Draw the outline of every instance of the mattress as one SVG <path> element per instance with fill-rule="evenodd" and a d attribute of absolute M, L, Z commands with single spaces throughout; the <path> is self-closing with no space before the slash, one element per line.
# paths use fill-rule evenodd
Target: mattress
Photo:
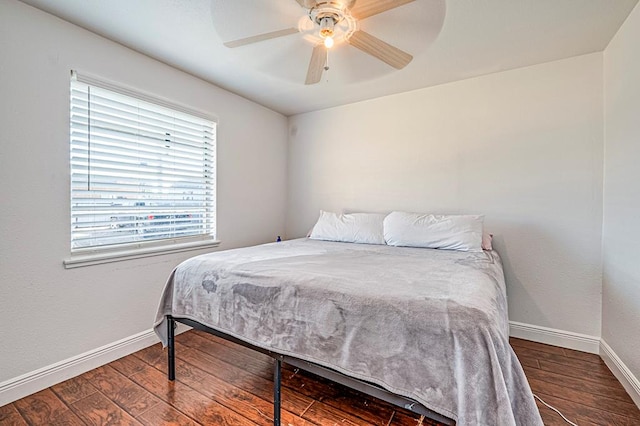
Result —
<path fill-rule="evenodd" d="M 344 243 L 300 239 L 196 256 L 180 264 L 171 274 L 163 291 L 154 327 L 163 344 L 167 344 L 166 315 L 193 320 L 256 346 L 328 367 L 350 377 L 374 383 L 396 394 L 410 398 L 462 425 L 542 425 L 541 419 L 523 370 L 508 342 L 508 323 L 506 289 L 500 258 L 495 251 L 471 252 Z"/>

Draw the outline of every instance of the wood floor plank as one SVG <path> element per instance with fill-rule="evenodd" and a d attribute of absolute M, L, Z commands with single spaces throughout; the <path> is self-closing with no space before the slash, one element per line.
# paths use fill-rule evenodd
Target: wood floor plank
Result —
<path fill-rule="evenodd" d="M 126 356 L 110 363 L 109 365 L 116 370 L 125 376 L 129 377 L 138 372 L 142 371 L 147 364 L 139 361 L 139 359 L 135 357 L 130 356 Z"/>
<path fill-rule="evenodd" d="M 343 386 L 303 371 L 293 371 L 283 376 L 283 385 L 293 390 L 332 407 L 352 414 L 370 423 L 376 424 L 380 423 L 381 419 L 389 419 L 394 411 L 402 410 L 389 404 Z"/>
<path fill-rule="evenodd" d="M 260 384 L 255 385 L 248 380 L 243 380 L 242 384 L 237 381 L 229 382 L 222 380 L 195 366 L 185 362 L 181 359 L 176 359 L 176 373 L 179 380 L 190 386 L 201 386 L 201 392 L 210 399 L 214 400 L 227 407 L 232 408 L 257 424 L 267 426 L 273 422 L 273 405 L 271 400 L 261 398 L 255 394 L 264 394 L 265 392 L 256 391 Z M 283 400 L 284 411 L 290 411 L 292 406 Z M 273 389 L 267 383 L 266 389 Z M 190 362 L 194 359 L 189 356 Z M 298 410 L 305 404 L 301 404 Z"/>
<path fill-rule="evenodd" d="M 376 403 L 370 398 L 360 394 L 357 399 L 347 389 L 332 382 L 295 369 L 287 369 L 283 374 L 283 385 L 311 398 L 320 400 L 324 403 L 335 408 L 345 410 L 345 400 L 352 404 L 347 410 L 361 419 L 371 422 L 380 418 L 388 418 L 394 409 L 390 405 L 380 401 Z M 180 342 L 213 357 L 219 357 L 226 363 L 230 363 L 239 369 L 242 374 L 246 362 L 246 369 L 259 376 L 271 378 L 273 374 L 272 360 L 267 356 L 268 366 L 263 358 L 256 360 L 239 349 L 238 345 L 223 345 L 216 341 L 204 337 L 199 334 L 184 333 Z M 202 368 L 210 369 L 212 374 L 219 372 L 228 372 L 228 366 L 211 360 L 199 365 Z M 225 380 L 237 380 L 237 377 L 230 377 L 226 374 L 220 377 Z M 187 352 L 184 358 L 190 360 L 194 358 Z M 271 392 L 270 381 L 266 392 Z M 181 349 L 176 352 L 181 354 Z"/>
<path fill-rule="evenodd" d="M 546 402 L 560 411 L 568 418 L 581 426 L 586 422 L 604 426 L 609 426 L 613 425 L 620 426 L 636 426 L 639 424 L 637 419 L 630 418 L 619 414 L 604 410 L 600 407 L 591 407 L 572 400 L 561 398 L 539 392 L 535 393 Z"/>
<path fill-rule="evenodd" d="M 71 404 L 98 391 L 91 383 L 81 376 L 78 376 L 55 385 L 51 388 L 55 394 L 67 404 Z"/>
<path fill-rule="evenodd" d="M 222 380 L 196 366 L 184 362 L 181 358 L 176 358 L 176 377 L 182 382 L 192 387 L 197 387 L 203 395 L 243 415 L 258 424 L 268 424 L 272 422 L 273 405 L 271 400 L 272 384 L 263 379 L 254 384 L 250 374 L 246 373 L 240 374 L 236 371 L 229 375 L 224 374 L 230 381 Z M 295 421 L 293 413 L 287 413 L 290 400 L 286 399 L 283 403 L 283 417 L 291 417 L 290 421 L 294 423 L 305 423 L 302 421 Z M 227 366 L 223 364 L 212 366 L 207 364 L 207 360 L 200 360 L 200 365 L 213 370 L 222 367 L 222 371 L 226 371 Z M 298 405 L 298 409 L 308 402 L 303 401 Z M 267 394 L 267 398 L 261 398 L 258 396 Z M 198 364 L 198 356 L 193 363 Z M 256 392 L 258 386 L 263 390 Z M 193 356 L 189 358 L 190 362 L 194 360 Z M 154 367 L 161 367 L 157 363 Z"/>
<path fill-rule="evenodd" d="M 270 425 L 273 421 L 273 381 L 250 373 L 196 349 L 188 348 L 183 348 L 180 352 L 189 365 L 181 364 L 182 359 L 178 357 L 176 368 L 176 376 L 182 378 L 183 370 L 178 375 L 179 367 L 190 368 L 190 374 L 185 375 L 184 379 L 185 383 L 201 386 L 204 394 L 225 404 L 237 406 L 238 410 L 246 415 L 255 410 L 255 416 L 250 418 L 258 424 L 265 421 Z M 312 400 L 283 386 L 282 391 L 282 420 L 283 424 L 300 425 L 315 424 L 312 419 L 305 418 L 296 414 L 305 411 L 311 404 Z M 273 377 L 273 360 L 269 357 L 272 363 L 270 377 Z M 228 383 L 235 385 L 230 389 L 225 388 Z M 192 373 L 197 373 L 195 378 L 190 377 Z M 151 355 L 150 359 L 158 359 Z M 206 373 L 211 376 L 208 377 L 202 373 Z"/>
<path fill-rule="evenodd" d="M 143 370 L 133 375 L 131 379 L 158 397 L 195 421 L 204 425 L 224 425 L 255 426 L 255 423 L 245 417 L 209 398 L 178 380 L 174 381 L 169 381 L 164 373 L 149 365 Z"/>
<path fill-rule="evenodd" d="M 585 391 L 581 391 L 567 388 L 562 385 L 543 381 L 533 378 L 528 378 L 533 393 L 537 394 L 539 393 L 565 399 L 572 401 L 580 401 L 581 404 L 613 413 L 618 413 L 624 416 L 635 419 L 637 423 L 640 422 L 640 412 L 634 404 L 617 400 L 612 398 L 592 394 Z"/>
<path fill-rule="evenodd" d="M 598 426 L 638 426 L 639 423 L 635 420 L 627 418 L 618 418 L 615 420 L 608 419 L 603 421 L 598 417 L 596 417 L 592 414 L 587 416 L 579 415 L 575 423 L 581 426 L 595 425 Z"/>
<path fill-rule="evenodd" d="M 595 382 L 582 380 L 558 373 L 527 367 L 523 368 L 528 379 L 537 379 L 543 381 L 560 385 L 566 388 L 590 393 L 590 394 L 603 396 L 633 404 L 632 400 L 622 386 L 616 387 L 605 385 Z"/>
<path fill-rule="evenodd" d="M 136 417 L 160 402 L 160 400 L 149 392 L 117 371 L 109 365 L 94 369 L 82 375 L 88 380 L 107 397 L 121 407 L 132 416 Z"/>
<path fill-rule="evenodd" d="M 526 348 L 536 350 L 534 351 L 544 352 L 561 356 L 566 356 L 563 348 L 556 346 L 548 345 L 517 338 L 510 337 L 509 340 L 510 343 L 515 352 L 518 353 L 517 348 Z"/>
<path fill-rule="evenodd" d="M 518 357 L 523 356 L 534 358 L 536 358 L 540 361 L 544 360 L 554 362 L 558 364 L 576 367 L 584 370 L 605 373 L 610 372 L 604 363 L 601 364 L 584 361 L 573 358 L 569 358 L 563 355 L 560 355 L 543 351 L 538 351 L 530 348 L 518 347 L 514 347 L 514 351 Z"/>
<path fill-rule="evenodd" d="M 407 414 L 406 409 L 401 412 L 396 411 L 396 412 L 391 420 L 390 426 L 441 426 L 442 424 L 433 420 L 426 418 L 414 413 Z"/>
<path fill-rule="evenodd" d="M 517 357 L 523 367 L 526 366 L 536 368 L 540 368 L 540 364 L 538 359 L 531 357 L 522 355 Z"/>
<path fill-rule="evenodd" d="M 283 385 L 295 391 L 305 395 L 312 399 L 325 401 L 329 399 L 340 397 L 342 394 L 340 386 L 336 383 L 303 371 L 296 368 L 297 369 L 289 370 L 283 372 L 282 379 Z"/>
<path fill-rule="evenodd" d="M 176 341 L 184 345 L 204 352 L 224 361 L 242 368 L 252 373 L 270 380 L 273 373 L 273 360 L 270 358 L 256 357 L 238 350 L 238 346 L 231 347 L 203 337 L 199 334 L 193 333 L 182 333 Z"/>
<path fill-rule="evenodd" d="M 150 365 L 156 365 L 161 366 L 166 369 L 167 361 L 167 350 L 162 348 L 161 344 L 159 343 L 150 346 L 135 353 L 133 355 L 146 363 Z"/>
<path fill-rule="evenodd" d="M 338 386 L 332 382 L 329 386 L 311 378 L 309 374 L 293 370 L 289 370 L 283 374 L 283 406 L 288 407 L 290 397 L 300 394 L 322 402 L 315 407 L 325 407 L 332 412 L 331 416 L 336 415 L 337 411 L 343 411 L 342 417 L 348 419 L 358 418 L 360 421 L 371 422 L 390 417 L 392 409 L 373 402 L 365 396 L 359 395 L 357 400 L 346 395 L 345 388 Z M 231 365 L 197 349 L 189 349 L 184 352 L 184 359 L 190 363 L 218 377 L 222 380 L 230 382 L 242 388 L 263 398 L 271 403 L 272 399 L 272 381 L 264 379 L 260 376 L 254 377 L 235 365 Z M 291 412 L 302 408 L 299 400 L 295 405 L 290 406 Z M 238 359 L 231 354 L 229 360 Z M 288 388 L 297 392 L 290 393 Z M 309 420 L 317 420 L 315 417 Z M 273 374 L 271 370 L 269 377 Z"/>
<path fill-rule="evenodd" d="M 234 343 L 213 335 L 207 333 L 202 331 L 197 331 L 198 334 L 213 341 L 229 347 L 246 354 L 250 356 L 254 356 L 256 360 L 261 360 L 264 362 L 271 362 L 269 356 L 265 354 L 261 353 L 257 353 L 251 349 Z"/>
<path fill-rule="evenodd" d="M 179 364 L 180 368 L 184 368 L 182 375 L 177 375 L 177 377 L 187 383 L 192 382 L 196 383 L 205 376 L 201 372 L 205 372 L 210 375 L 256 395 L 265 395 L 269 398 L 272 391 L 272 384 L 270 380 L 259 377 L 203 352 L 191 348 L 176 344 L 177 361 L 187 360 L 189 365 Z M 160 350 L 158 346 L 154 346 L 135 354 L 142 357 L 144 361 L 162 371 L 166 368 L 166 361 L 157 354 Z M 304 401 L 301 406 L 305 406 L 310 401 Z M 192 374 L 196 374 L 198 377 L 194 379 Z"/>
<path fill-rule="evenodd" d="M 543 370 L 565 375 L 579 379 L 589 381 L 593 381 L 615 387 L 622 387 L 620 383 L 610 371 L 611 370 L 601 371 L 587 370 L 573 366 L 564 364 L 560 364 L 546 360 L 538 360 L 539 368 Z"/>
<path fill-rule="evenodd" d="M 214 367 L 214 358 L 190 348 L 185 357 L 189 360 L 189 364 L 178 358 L 176 364 L 176 376 L 187 384 L 200 386 L 204 394 L 226 406 L 233 407 L 259 424 L 268 424 L 272 422 L 273 404 L 273 382 L 224 364 Z M 283 410 L 282 415 L 292 419 L 293 423 L 303 423 L 303 418 L 296 419 L 296 414 L 302 412 L 312 401 L 311 399 L 283 388 L 281 401 Z"/>
<path fill-rule="evenodd" d="M 542 403 L 542 402 L 536 399 L 536 403 L 545 426 L 567 426 L 567 424 L 563 418 L 556 412 Z M 577 412 L 570 407 L 562 406 L 562 412 L 567 418 L 575 423 L 577 415 Z M 560 407 L 553 407 L 557 409 Z"/>
<path fill-rule="evenodd" d="M 95 426 L 136 426 L 141 424 L 125 411 L 112 401 L 100 392 L 96 392 L 76 402 L 69 407 L 83 420 L 85 424 Z"/>
<path fill-rule="evenodd" d="M 31 425 L 51 425 L 56 424 L 83 425 L 83 423 L 69 408 L 61 399 L 56 396 L 52 390 L 49 388 L 36 393 L 14 402 L 14 404 L 24 419 Z"/>
<path fill-rule="evenodd" d="M 123 375 L 130 378 L 132 376 L 144 370 L 150 365 L 144 361 L 137 356 L 136 357 L 135 353 L 126 357 L 127 360 L 126 363 L 113 362 L 107 365 L 112 367 Z M 121 361 L 122 359 L 117 361 Z"/>
<path fill-rule="evenodd" d="M 566 348 L 563 348 L 563 351 L 566 357 L 580 360 L 593 363 L 600 364 L 604 364 L 604 362 L 600 356 L 596 354 L 588 353 L 574 350 Z"/>
<path fill-rule="evenodd" d="M 0 425 L 13 426 L 19 426 L 28 425 L 24 419 L 19 413 L 16 407 L 15 407 L 13 403 L 0 407 Z"/>
<path fill-rule="evenodd" d="M 568 426 L 568 424 L 563 420 L 561 416 L 560 416 L 549 408 L 545 407 L 540 404 L 538 406 L 540 413 L 544 426 Z M 575 424 L 575 419 L 573 420 Z"/>
<path fill-rule="evenodd" d="M 355 426 L 374 426 L 374 425 L 348 412 L 343 411 L 322 403 L 323 402 L 316 402 L 304 413 L 302 417 L 318 424 L 322 425 L 329 424 L 334 425 L 332 424 Z"/>
<path fill-rule="evenodd" d="M 86 426 L 86 423 L 81 420 L 73 411 L 70 410 L 58 416 L 55 420 L 50 421 L 46 421 L 42 423 L 27 423 L 33 426 Z"/>
<path fill-rule="evenodd" d="M 144 413 L 137 417 L 137 420 L 143 424 L 149 426 L 199 426 L 199 424 L 166 402 L 161 402 L 155 405 Z"/>
<path fill-rule="evenodd" d="M 197 367 L 199 371 L 203 371 L 219 380 L 229 383 L 255 395 L 262 396 L 267 396 L 270 400 L 273 387 L 273 381 L 256 375 L 218 359 L 208 354 L 198 350 L 190 348 L 182 351 L 182 360 L 186 360 L 191 365 Z M 302 404 L 304 408 L 310 401 L 305 399 Z"/>
<path fill-rule="evenodd" d="M 347 387 L 298 369 L 294 369 L 283 375 L 283 385 L 295 391 L 306 395 L 334 408 L 351 414 L 367 422 L 375 424 L 386 425 L 394 412 L 395 421 L 390 424 L 399 425 L 406 424 L 415 426 L 420 416 L 410 411 L 366 395 Z M 439 423 L 424 419 L 422 424 L 427 425 Z"/>

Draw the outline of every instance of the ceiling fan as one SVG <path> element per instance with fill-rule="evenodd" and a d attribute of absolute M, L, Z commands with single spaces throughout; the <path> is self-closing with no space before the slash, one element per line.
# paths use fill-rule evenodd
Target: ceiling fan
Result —
<path fill-rule="evenodd" d="M 416 0 L 295 0 L 299 5 L 308 10 L 307 14 L 320 39 L 313 48 L 305 82 L 308 85 L 317 83 L 321 80 L 323 71 L 328 69 L 327 64 L 328 50 L 336 44 L 343 41 L 397 69 L 401 69 L 411 62 L 413 56 L 359 29 L 358 22 L 367 18 L 415 1 Z M 223 44 L 230 48 L 238 47 L 279 37 L 286 36 L 300 32 L 299 28 L 292 27 L 227 42 Z"/>

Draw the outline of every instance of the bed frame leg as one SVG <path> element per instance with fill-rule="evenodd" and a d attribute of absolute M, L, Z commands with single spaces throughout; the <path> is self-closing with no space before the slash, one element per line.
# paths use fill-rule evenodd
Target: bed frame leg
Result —
<path fill-rule="evenodd" d="M 168 350 L 168 380 L 173 381 L 175 380 L 175 346 L 174 342 L 175 332 L 175 320 L 169 315 L 167 316 L 168 338 L 167 348 Z"/>
<path fill-rule="evenodd" d="M 274 426 L 280 426 L 281 402 L 281 364 L 282 362 L 280 358 L 275 358 L 274 375 Z"/>

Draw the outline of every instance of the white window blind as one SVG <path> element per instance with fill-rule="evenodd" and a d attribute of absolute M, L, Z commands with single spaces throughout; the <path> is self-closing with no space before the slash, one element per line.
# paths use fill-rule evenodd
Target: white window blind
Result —
<path fill-rule="evenodd" d="M 210 120 L 90 84 L 72 79 L 70 101 L 71 251 L 135 245 L 149 241 L 203 238 L 215 238 L 215 163 L 216 123 Z"/>

